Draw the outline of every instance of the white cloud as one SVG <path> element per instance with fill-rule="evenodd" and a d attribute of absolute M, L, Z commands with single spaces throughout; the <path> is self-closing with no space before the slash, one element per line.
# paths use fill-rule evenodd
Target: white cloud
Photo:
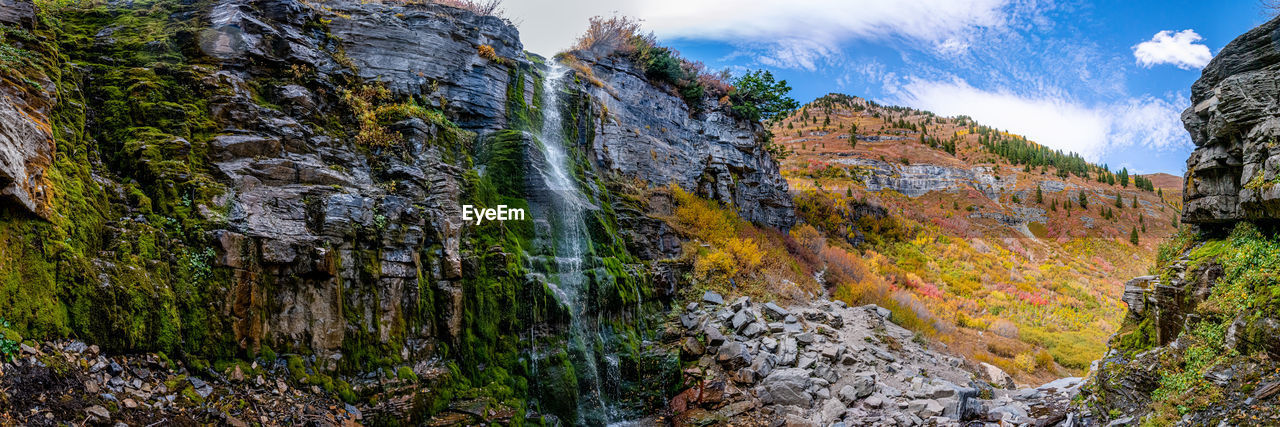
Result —
<path fill-rule="evenodd" d="M 801 69 L 814 72 L 820 65 L 824 65 L 838 61 L 842 55 L 829 44 L 817 42 L 813 40 L 797 39 L 784 39 L 778 41 L 764 51 L 767 53 L 752 55 L 760 64 L 771 67 Z"/>
<path fill-rule="evenodd" d="M 1210 50 L 1205 44 L 1196 43 L 1204 39 L 1192 29 L 1175 32 L 1167 30 L 1156 33 L 1151 40 L 1143 42 L 1133 46 L 1133 52 L 1138 64 L 1144 67 L 1149 67 L 1160 64 L 1171 64 L 1183 69 L 1199 69 L 1207 65 L 1212 58 Z"/>
<path fill-rule="evenodd" d="M 947 51 L 968 47 L 968 35 L 973 28 L 1003 26 L 1006 22 L 1005 6 L 1010 0 L 921 0 L 906 2 L 875 0 L 522 0 L 505 3 L 507 15 L 521 23 L 520 28 L 527 49 L 544 54 L 551 54 L 568 47 L 576 37 L 584 31 L 589 17 L 617 13 L 642 19 L 646 28 L 653 31 L 660 37 L 680 37 L 736 43 L 765 44 L 776 48 L 774 60 L 783 61 L 798 55 L 796 50 L 821 44 L 832 50 L 838 42 L 853 39 L 879 39 L 898 38 L 927 43 Z M 812 54 L 798 56 L 802 60 Z"/>
<path fill-rule="evenodd" d="M 897 98 L 892 102 L 932 111 L 945 116 L 968 115 L 980 123 L 1026 136 L 1032 140 L 1052 148 L 1078 153 L 1090 161 L 1096 161 L 1116 149 L 1133 145 L 1154 149 L 1179 148 L 1190 143 L 1178 117 L 1184 107 L 1169 101 L 1148 96 L 1102 105 L 1086 105 L 1063 96 L 1045 95 L 1030 97 L 1007 91 L 989 91 L 978 89 L 961 80 L 933 81 L 910 79 L 904 84 L 887 86 L 888 91 Z"/>

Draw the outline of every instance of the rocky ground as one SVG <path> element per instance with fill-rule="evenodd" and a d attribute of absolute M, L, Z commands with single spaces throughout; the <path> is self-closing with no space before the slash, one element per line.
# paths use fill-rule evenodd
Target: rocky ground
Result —
<path fill-rule="evenodd" d="M 334 399 L 314 386 L 299 385 L 286 380 L 289 374 L 282 360 L 272 366 L 250 365 L 248 374 L 237 366 L 227 376 L 207 369 L 198 376 L 184 367 L 155 354 L 125 355 L 104 355 L 97 347 L 78 341 L 43 342 L 39 348 L 23 345 L 16 360 L 0 365 L 0 425 L 113 425 L 145 426 L 168 425 L 355 425 L 362 420 L 362 413 L 353 406 Z"/>
<path fill-rule="evenodd" d="M 992 365 L 970 366 L 960 359 L 931 350 L 914 333 L 889 321 L 889 310 L 872 305 L 851 308 L 842 302 L 821 301 L 785 308 L 772 303 L 755 303 L 744 297 L 726 303 L 722 296 L 708 291 L 700 302 L 689 304 L 679 318 L 681 358 L 691 363 L 684 372 L 694 385 L 670 401 L 675 424 L 790 425 L 1052 425 L 1073 420 L 1066 419 L 1066 407 L 1077 392 L 1081 378 L 1065 378 L 1034 388 L 1017 388 L 1009 375 Z"/>

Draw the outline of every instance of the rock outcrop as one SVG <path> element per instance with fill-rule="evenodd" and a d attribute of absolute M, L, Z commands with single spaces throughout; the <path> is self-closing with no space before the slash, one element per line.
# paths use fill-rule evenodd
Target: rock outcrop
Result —
<path fill-rule="evenodd" d="M 395 3 L 343 2 L 327 2 L 328 11 L 348 19 L 334 19 L 329 26 L 330 33 L 341 41 L 344 50 L 361 78 L 386 82 L 388 89 L 398 94 L 416 96 L 432 107 L 442 109 L 461 126 L 471 129 L 497 130 L 507 125 L 507 88 L 512 74 L 504 67 L 493 65 L 525 61 L 525 56 L 516 27 L 498 17 L 477 15 L 460 9 L 435 5 L 424 7 L 391 6 Z M 492 56 L 486 57 L 479 54 L 483 46 L 493 50 Z"/>
<path fill-rule="evenodd" d="M 50 214 L 48 200 L 51 194 L 46 170 L 53 162 L 55 147 L 50 116 L 57 101 L 53 83 L 42 71 L 35 67 L 6 65 L 0 73 L 0 197 L 11 199 L 20 209 L 45 218 Z M 35 6 L 28 0 L 0 0 L 0 23 L 30 29 L 36 21 Z M 40 48 L 29 42 L 18 42 L 21 47 Z"/>
<path fill-rule="evenodd" d="M 750 123 L 734 117 L 714 99 L 704 99 L 697 112 L 693 112 L 683 99 L 649 81 L 642 70 L 629 59 L 615 55 L 595 58 L 588 52 L 576 52 L 580 59 L 591 64 L 592 75 L 602 84 L 595 86 L 584 75 L 581 87 L 594 97 L 592 117 L 599 117 L 592 124 L 599 127 L 582 133 L 591 137 L 581 143 L 590 149 L 589 156 L 599 168 L 638 178 L 658 187 L 672 184 L 735 207 L 744 218 L 760 224 L 785 229 L 794 224 L 795 217 L 787 182 L 780 176 L 778 163 L 764 148 L 765 130 L 759 123 Z"/>
<path fill-rule="evenodd" d="M 1211 226 L 1243 220 L 1269 220 L 1280 217 L 1280 163 L 1280 113 L 1273 108 L 1280 100 L 1280 46 L 1277 41 L 1280 19 L 1273 19 L 1228 43 L 1204 69 L 1201 78 L 1192 85 L 1191 105 L 1181 116 L 1196 148 L 1188 160 L 1185 181 L 1183 222 Z"/>
<path fill-rule="evenodd" d="M 989 167 L 981 166 L 969 169 L 929 164 L 907 165 L 896 165 L 880 160 L 856 158 L 835 159 L 836 162 L 856 167 L 868 191 L 878 191 L 884 189 L 894 190 L 910 197 L 918 197 L 932 191 L 956 192 L 968 188 L 976 190 L 990 199 L 998 200 L 1005 191 L 1016 187 L 1016 176 L 1010 175 L 1000 176 Z"/>

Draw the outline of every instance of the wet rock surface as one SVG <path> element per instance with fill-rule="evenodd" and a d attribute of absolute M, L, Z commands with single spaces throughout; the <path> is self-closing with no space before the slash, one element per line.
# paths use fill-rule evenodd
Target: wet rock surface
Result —
<path fill-rule="evenodd" d="M 1076 395 L 1081 378 L 1066 378 L 1035 388 L 1016 388 L 1009 376 L 995 367 L 968 367 L 962 360 L 926 348 L 910 332 L 888 321 L 888 310 L 876 306 L 848 307 L 842 302 L 818 301 L 811 304 L 786 307 L 739 298 L 723 304 L 728 299 L 708 291 L 700 303 L 687 306 L 681 321 L 688 320 L 683 336 L 704 345 L 682 347 L 681 357 L 696 363 L 683 373 L 692 387 L 677 395 L 670 404 L 676 424 L 696 422 L 708 413 L 731 425 L 1049 425 L 1066 420 L 1070 399 Z M 754 336 L 743 333 L 758 323 L 768 331 Z M 768 323 L 782 311 L 788 313 L 772 328 Z"/>

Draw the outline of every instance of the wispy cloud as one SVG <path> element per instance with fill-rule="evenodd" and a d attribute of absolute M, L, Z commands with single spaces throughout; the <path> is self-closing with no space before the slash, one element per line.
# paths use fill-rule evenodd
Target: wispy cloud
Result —
<path fill-rule="evenodd" d="M 720 41 L 746 46 L 755 52 L 760 63 L 766 66 L 812 70 L 818 65 L 816 59 L 834 60 L 830 55 L 839 51 L 841 44 L 853 40 L 901 40 L 953 54 L 970 47 L 970 36 L 975 28 L 1004 26 L 1006 21 L 1005 7 L 1009 0 L 925 0 L 906 2 L 888 2 L 876 0 L 796 0 L 783 2 L 772 0 L 649 0 L 638 11 L 646 26 L 662 37 Z"/>
<path fill-rule="evenodd" d="M 521 32 L 529 49 L 546 54 L 565 48 L 585 29 L 586 18 L 596 15 L 622 14 L 642 19 L 646 28 L 663 38 L 685 38 L 736 43 L 766 48 L 781 65 L 793 65 L 783 61 L 799 59 L 795 66 L 805 67 L 814 54 L 800 54 L 799 50 L 822 45 L 834 50 L 839 43 L 854 39 L 903 39 L 938 46 L 942 49 L 955 49 L 967 45 L 967 36 L 974 28 L 1002 26 L 1006 24 L 1006 6 L 1011 0 L 927 0 L 903 1 L 856 0 L 522 0 L 504 5 L 509 13 L 522 19 Z"/>
<path fill-rule="evenodd" d="M 887 87 L 894 98 L 892 102 L 932 111 L 944 115 L 967 115 L 982 123 L 1023 135 L 1049 147 L 1078 153 L 1092 161 L 1098 161 L 1107 153 L 1122 147 L 1135 146 L 1157 149 L 1185 147 L 1189 142 L 1178 118 L 1185 105 L 1149 96 L 1127 99 L 1113 103 L 1090 105 L 1064 96 L 1041 93 L 1029 96 L 1006 90 L 984 90 L 976 88 L 962 80 L 936 81 L 908 79 L 899 85 Z"/>
<path fill-rule="evenodd" d="M 1175 32 L 1168 30 L 1158 32 L 1149 40 L 1133 46 L 1133 52 L 1138 64 L 1144 67 L 1149 67 L 1161 64 L 1171 64 L 1183 69 L 1199 69 L 1207 65 L 1212 58 L 1210 50 L 1205 44 L 1197 43 L 1204 39 L 1192 29 Z"/>

